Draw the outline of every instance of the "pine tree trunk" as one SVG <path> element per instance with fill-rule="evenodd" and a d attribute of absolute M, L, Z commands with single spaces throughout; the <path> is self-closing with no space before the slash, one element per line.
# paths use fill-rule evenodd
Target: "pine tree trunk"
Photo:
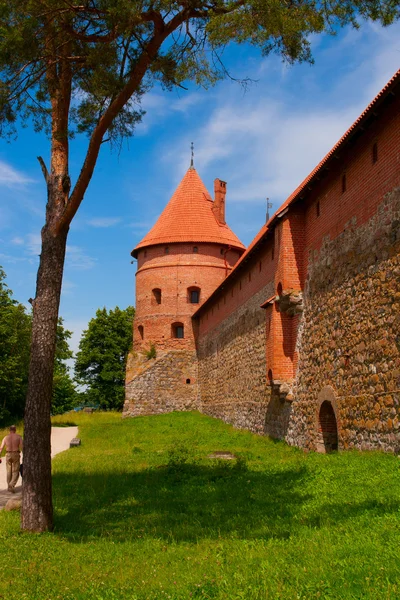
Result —
<path fill-rule="evenodd" d="M 50 176 L 48 184 L 48 198 L 46 224 L 42 231 L 42 247 L 36 287 L 36 296 L 33 302 L 33 317 L 29 381 L 24 423 L 24 469 L 21 529 L 38 532 L 51 530 L 53 526 L 52 490 L 51 473 L 51 447 L 50 443 L 51 427 L 50 419 L 57 324 L 68 228 L 58 232 L 51 225 L 59 210 L 60 204 L 66 201 L 60 178 Z"/>

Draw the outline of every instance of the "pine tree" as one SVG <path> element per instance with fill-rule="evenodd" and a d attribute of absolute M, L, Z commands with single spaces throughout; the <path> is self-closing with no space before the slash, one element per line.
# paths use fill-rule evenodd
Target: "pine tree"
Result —
<path fill-rule="evenodd" d="M 181 85 L 187 79 L 206 86 L 227 74 L 220 55 L 231 41 L 256 45 L 265 55 L 274 50 L 289 61 L 311 60 L 309 39 L 311 34 L 327 31 L 334 33 L 338 27 L 351 23 L 356 26 L 359 18 L 378 20 L 385 25 L 400 17 L 396 0 L 369 0 L 320 2 L 313 0 L 115 0 L 83 0 L 78 3 L 56 0 L 0 0 L 0 133 L 13 132 L 21 122 L 33 120 L 34 127 L 47 133 L 51 141 L 49 170 L 43 159 L 39 158 L 47 190 L 46 220 L 41 234 L 42 244 L 33 309 L 32 339 L 28 391 L 25 415 L 24 490 L 22 512 L 22 529 L 41 532 L 52 527 L 50 436 L 50 416 L 57 323 L 66 244 L 70 224 L 82 201 L 93 174 L 100 149 L 105 142 L 115 143 L 132 134 L 136 123 L 141 119 L 140 98 L 158 80 L 167 88 Z M 87 150 L 77 182 L 72 186 L 69 174 L 69 140 L 72 133 L 88 134 Z"/>

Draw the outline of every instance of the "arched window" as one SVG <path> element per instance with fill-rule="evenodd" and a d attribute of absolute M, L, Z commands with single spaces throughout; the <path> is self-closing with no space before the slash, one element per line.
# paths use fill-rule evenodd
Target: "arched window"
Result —
<path fill-rule="evenodd" d="M 161 304 L 162 294 L 161 289 L 159 288 L 154 288 L 152 291 L 152 304 Z"/>
<path fill-rule="evenodd" d="M 141 325 L 138 326 L 138 332 L 141 340 L 142 339 L 143 341 L 144 337 L 144 327 Z"/>
<path fill-rule="evenodd" d="M 184 327 L 183 323 L 178 322 L 172 324 L 172 337 L 174 338 L 183 339 L 184 337 Z"/>
<path fill-rule="evenodd" d="M 188 302 L 194 304 L 198 304 L 200 301 L 200 288 L 198 287 L 193 287 L 195 286 L 188 288 Z"/>

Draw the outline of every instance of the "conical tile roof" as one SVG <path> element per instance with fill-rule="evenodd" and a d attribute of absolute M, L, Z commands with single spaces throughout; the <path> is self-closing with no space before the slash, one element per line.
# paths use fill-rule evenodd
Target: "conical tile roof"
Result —
<path fill-rule="evenodd" d="M 155 224 L 149 232 L 139 243 L 131 253 L 136 256 L 139 249 L 153 245 L 186 242 L 209 242 L 221 244 L 244 250 L 245 247 L 227 225 L 218 222 L 212 210 L 213 201 L 196 170 L 193 167 L 189 168 L 175 192 Z"/>

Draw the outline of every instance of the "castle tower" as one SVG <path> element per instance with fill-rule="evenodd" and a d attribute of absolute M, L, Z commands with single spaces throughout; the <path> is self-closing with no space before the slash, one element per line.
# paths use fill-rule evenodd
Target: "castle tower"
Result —
<path fill-rule="evenodd" d="M 225 222 L 225 207 L 226 183 L 216 178 L 214 184 L 215 200 L 212 199 L 196 170 L 191 166 L 152 229 L 139 243 L 131 253 L 139 261 L 136 276 L 136 308 L 133 337 L 133 352 L 128 360 L 124 414 L 147 414 L 197 408 L 197 362 L 195 348 L 195 335 L 192 324 L 192 315 L 226 277 L 245 249 L 243 245 Z M 156 358 L 148 358 L 152 345 L 155 349 Z"/>

